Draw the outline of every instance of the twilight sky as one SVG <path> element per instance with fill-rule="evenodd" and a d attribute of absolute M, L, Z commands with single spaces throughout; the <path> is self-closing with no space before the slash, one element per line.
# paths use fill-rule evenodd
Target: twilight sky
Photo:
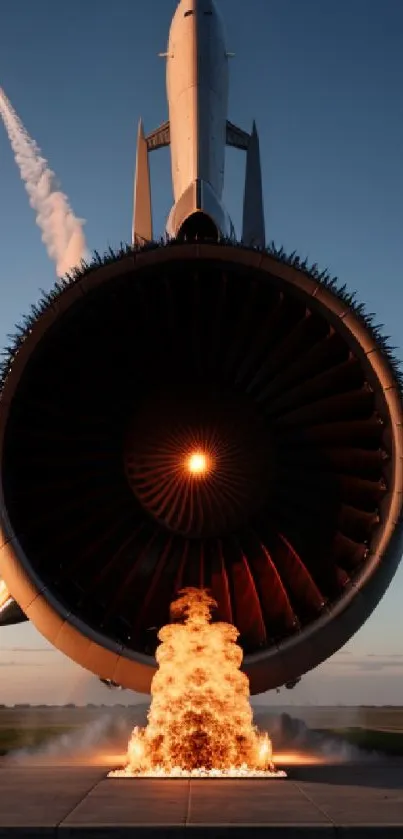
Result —
<path fill-rule="evenodd" d="M 254 117 L 260 130 L 268 237 L 331 270 L 375 312 L 397 348 L 402 344 L 403 127 L 403 3 L 399 0 L 223 0 L 217 0 L 226 24 L 228 49 L 237 53 L 231 64 L 230 119 L 248 130 Z M 175 0 L 34 0 L 3 0 L 0 34 L 0 84 L 59 178 L 77 216 L 86 219 L 85 231 L 90 249 L 100 250 L 130 239 L 134 158 L 137 121 L 142 115 L 147 132 L 166 119 L 164 63 L 156 54 L 165 48 Z M 283 700 L 295 703 L 403 703 L 403 565 L 374 615 L 346 648 L 304 679 L 294 692 L 282 692 Z M 5 131 L 0 124 L 1 305 L 0 310 L 0 346 L 21 314 L 55 278 L 19 176 Z M 0 631 L 0 702 L 44 702 L 133 701 L 130 693 L 112 695 L 91 676 L 50 648 L 29 624 Z M 155 233 L 160 234 L 171 205 L 169 154 L 165 149 L 152 156 Z M 240 226 L 244 167 L 241 153 L 231 150 L 227 154 L 225 201 L 238 231 Z"/>

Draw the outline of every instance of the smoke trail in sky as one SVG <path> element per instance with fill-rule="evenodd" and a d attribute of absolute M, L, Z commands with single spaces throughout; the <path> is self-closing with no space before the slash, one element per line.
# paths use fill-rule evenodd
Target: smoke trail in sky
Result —
<path fill-rule="evenodd" d="M 75 216 L 66 197 L 60 190 L 54 173 L 35 142 L 31 139 L 2 89 L 0 87 L 0 114 L 4 123 L 16 160 L 32 206 L 36 213 L 36 221 L 42 232 L 42 239 L 46 246 L 49 256 L 56 264 L 57 275 L 61 276 L 80 263 L 87 253 L 85 238 L 83 232 L 83 221 Z"/>

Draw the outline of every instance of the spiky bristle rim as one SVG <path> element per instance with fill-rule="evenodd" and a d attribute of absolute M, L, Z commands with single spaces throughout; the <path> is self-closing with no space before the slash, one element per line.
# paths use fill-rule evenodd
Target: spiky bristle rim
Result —
<path fill-rule="evenodd" d="M 49 291 L 41 290 L 41 297 L 36 303 L 32 304 L 28 313 L 22 316 L 21 322 L 16 324 L 14 333 L 7 335 L 9 342 L 4 348 L 1 354 L 3 359 L 0 363 L 0 394 L 3 388 L 14 360 L 26 338 L 30 333 L 36 321 L 71 285 L 79 282 L 97 269 L 122 260 L 131 255 L 173 246 L 178 247 L 179 241 L 162 239 L 151 243 L 130 245 L 121 243 L 120 247 L 114 251 L 110 246 L 103 256 L 95 250 L 91 262 L 84 260 L 62 278 L 58 279 Z M 269 255 L 280 263 L 286 264 L 300 271 L 323 286 L 350 308 L 355 315 L 365 326 L 374 339 L 392 372 L 401 396 L 403 397 L 403 373 L 401 361 L 396 354 L 396 347 L 391 344 L 389 336 L 383 334 L 384 325 L 376 323 L 374 314 L 366 311 L 365 304 L 358 301 L 356 292 L 348 291 L 346 284 L 341 284 L 337 277 L 332 277 L 327 269 L 321 271 L 316 263 L 309 265 L 308 259 L 301 259 L 295 251 L 288 255 L 283 247 L 278 248 L 273 241 L 264 249 L 246 247 L 243 243 L 222 238 L 217 244 L 259 252 Z"/>

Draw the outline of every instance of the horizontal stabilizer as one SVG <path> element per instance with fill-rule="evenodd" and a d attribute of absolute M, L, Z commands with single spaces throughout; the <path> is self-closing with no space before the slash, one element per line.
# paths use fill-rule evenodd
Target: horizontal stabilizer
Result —
<path fill-rule="evenodd" d="M 250 139 L 250 134 L 237 127 L 237 126 L 229 121 L 227 121 L 226 132 L 226 145 L 247 151 Z"/>
<path fill-rule="evenodd" d="M 167 121 L 146 136 L 147 148 L 149 152 L 166 146 L 170 145 L 170 125 L 169 121 Z"/>

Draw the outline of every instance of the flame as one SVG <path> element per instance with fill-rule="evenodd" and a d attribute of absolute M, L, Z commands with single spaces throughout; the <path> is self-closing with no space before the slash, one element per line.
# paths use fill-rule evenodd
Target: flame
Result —
<path fill-rule="evenodd" d="M 330 759 L 323 755 L 320 755 L 307 752 L 293 752 L 276 752 L 276 765 L 284 765 L 288 767 L 297 766 L 302 766 L 327 765 L 337 763 L 338 759 Z"/>
<path fill-rule="evenodd" d="M 284 777 L 284 772 L 277 772 L 273 764 L 271 741 L 266 733 L 260 733 L 252 722 L 252 711 L 249 700 L 249 684 L 247 676 L 240 672 L 243 652 L 236 642 L 239 633 L 235 627 L 226 623 L 211 623 L 211 611 L 217 604 L 205 590 L 188 588 L 181 591 L 178 598 L 171 606 L 172 623 L 165 626 L 159 632 L 160 645 L 157 650 L 156 657 L 159 668 L 154 676 L 151 689 L 152 699 L 146 728 L 135 728 L 130 738 L 125 769 L 111 771 L 110 777 L 153 776 L 175 777 L 180 776 L 261 776 Z"/>

